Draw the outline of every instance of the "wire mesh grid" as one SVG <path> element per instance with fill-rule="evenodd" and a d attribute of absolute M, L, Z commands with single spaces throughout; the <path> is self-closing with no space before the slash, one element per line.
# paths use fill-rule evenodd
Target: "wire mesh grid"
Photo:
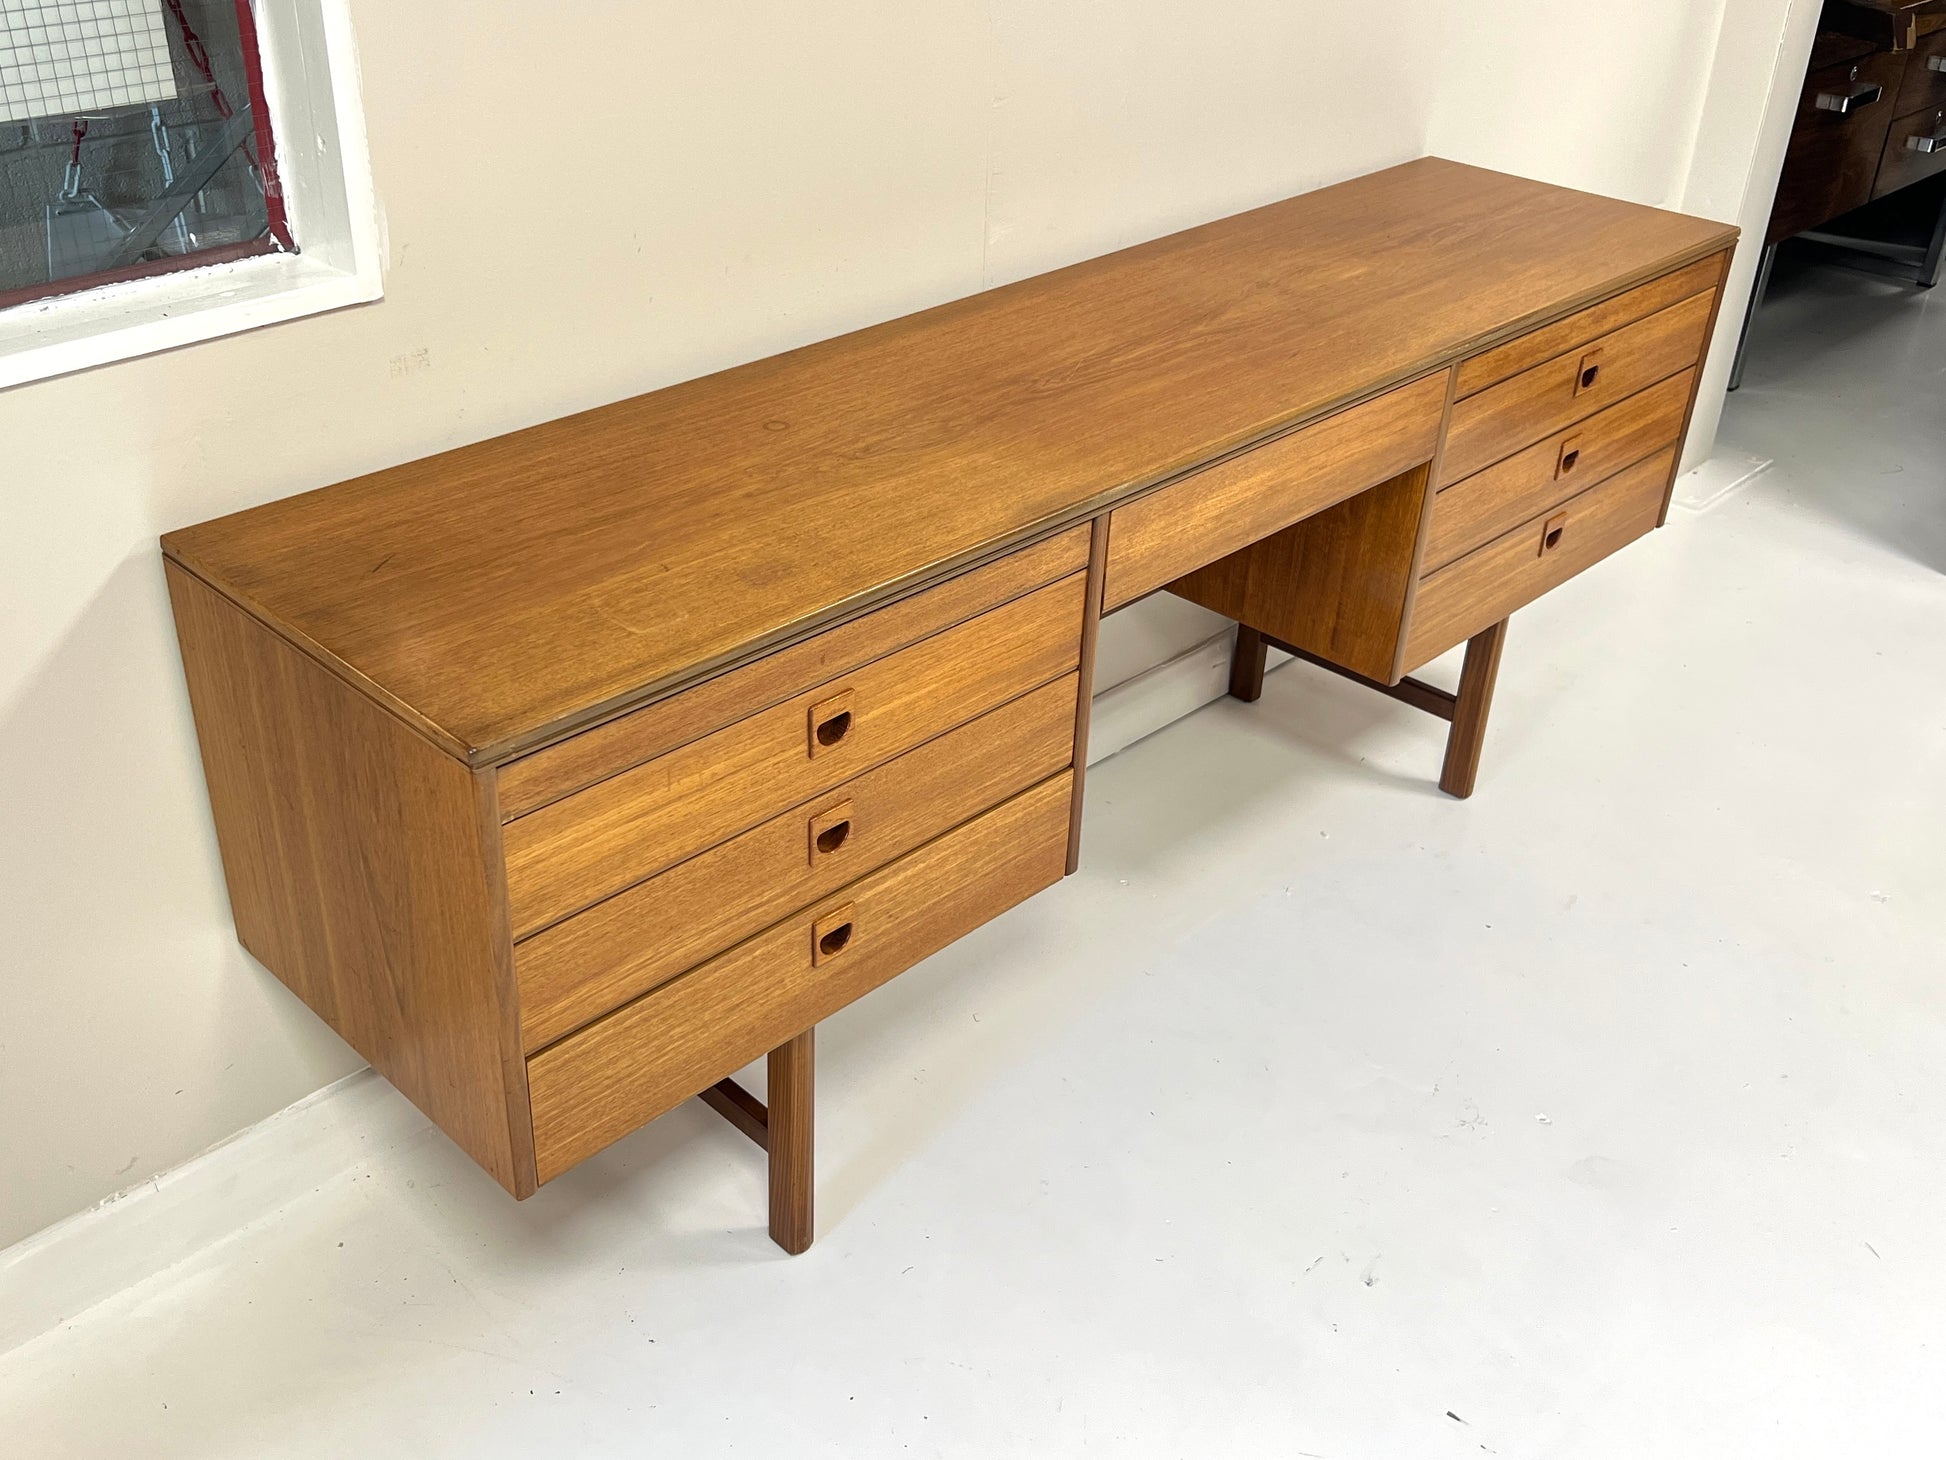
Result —
<path fill-rule="evenodd" d="M 0 0 L 0 123 L 164 101 L 177 94 L 161 0 Z"/>

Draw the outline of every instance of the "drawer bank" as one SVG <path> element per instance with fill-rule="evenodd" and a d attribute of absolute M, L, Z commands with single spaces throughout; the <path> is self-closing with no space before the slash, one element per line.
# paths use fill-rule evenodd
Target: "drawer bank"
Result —
<path fill-rule="evenodd" d="M 182 530 L 163 538 L 168 581 L 234 917 L 241 942 L 517 1198 L 684 1100 L 700 1096 L 769 1153 L 771 1235 L 793 1253 L 812 1240 L 813 1029 L 836 1010 L 1075 869 L 1097 628 L 1103 613 L 1168 590 L 1239 620 L 1231 692 L 1255 700 L 1270 645 L 1326 665 L 1451 721 L 1441 786 L 1471 794 L 1508 616 L 1662 521 L 1735 232 L 1716 224 L 1427 158 L 740 368 Z M 1469 645 L 1456 695 L 1408 676 L 1459 643 Z M 729 1079 L 757 1056 L 769 1058 L 767 1105 Z"/>

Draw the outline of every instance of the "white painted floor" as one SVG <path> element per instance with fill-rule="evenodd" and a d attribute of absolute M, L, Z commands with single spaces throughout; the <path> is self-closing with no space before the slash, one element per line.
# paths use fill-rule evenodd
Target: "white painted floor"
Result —
<path fill-rule="evenodd" d="M 1724 442 L 1778 465 L 1516 619 L 1479 796 L 1461 805 L 1436 794 L 1436 724 L 1302 666 L 1274 674 L 1260 706 L 1216 705 L 1095 768 L 1082 874 L 849 1011 L 822 1032 L 820 1242 L 794 1261 L 767 1244 L 759 1153 L 692 1104 L 516 1207 L 434 1136 L 321 1179 L 315 1194 L 0 1360 L 0 1446 L 9 1456 L 580 1456 L 1651 1457 L 1928 1456 L 1946 1445 L 1946 395 L 1946 300 L 1831 270 L 1782 278 Z"/>

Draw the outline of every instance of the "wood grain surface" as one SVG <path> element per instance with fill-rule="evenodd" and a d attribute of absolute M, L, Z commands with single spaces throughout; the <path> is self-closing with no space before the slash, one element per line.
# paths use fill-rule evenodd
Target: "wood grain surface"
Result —
<path fill-rule="evenodd" d="M 1064 875 L 1071 793 L 1070 775 L 1065 772 L 827 899 L 830 907 L 847 906 L 851 935 L 841 952 L 818 959 L 811 929 L 823 926 L 825 905 L 788 920 L 543 1051 L 528 1061 L 539 1177 L 543 1182 L 757 1058 Z"/>
<path fill-rule="evenodd" d="M 164 551 L 454 753 L 478 764 L 508 760 L 1043 530 L 1080 517 L 1254 441 L 1431 371 L 1727 246 L 1727 226 L 1425 158 L 790 353 L 166 535 Z"/>
<path fill-rule="evenodd" d="M 1429 463 L 1378 485 L 1169 585 L 1173 592 L 1359 674 L 1382 682 L 1390 677 L 1399 646 L 1430 470 Z"/>
<path fill-rule="evenodd" d="M 192 577 L 170 565 L 168 581 L 235 923 L 241 943 L 504 1186 L 519 1197 L 535 1189 L 522 1067 L 505 1059 L 512 1014 L 512 973 L 499 885 L 490 777 L 469 771 Z"/>
<path fill-rule="evenodd" d="M 1103 606 L 1109 612 L 1229 553 L 1234 552 L 1432 458 L 1439 437 L 1447 392 L 1446 374 L 1417 381 L 1229 459 L 1113 511 Z"/>
<path fill-rule="evenodd" d="M 1543 530 L 1552 513 L 1538 517 L 1424 579 L 1416 595 L 1408 631 L 1407 666 L 1416 668 L 1509 615 L 1657 526 L 1669 481 L 1675 469 L 1676 452 L 1673 447 L 1581 493 L 1558 510 L 1567 516 L 1558 548 L 1541 552 Z"/>
<path fill-rule="evenodd" d="M 1470 798 L 1476 787 L 1490 712 L 1509 622 L 1502 618 L 1468 639 L 1461 676 L 1452 708 L 1452 721 L 1439 782 L 1442 791 L 1458 799 Z"/>
<path fill-rule="evenodd" d="M 774 1243 L 793 1256 L 808 1250 L 815 1236 L 815 1028 L 809 1028 L 770 1051 L 767 1058 L 766 1148 L 769 1168 L 769 1230 Z"/>
<path fill-rule="evenodd" d="M 1711 290 L 1587 343 L 1455 404 L 1448 427 L 1439 484 L 1442 488 L 1697 363 L 1707 343 L 1706 332 L 1714 313 L 1717 294 Z M 1592 372 L 1592 386 L 1580 384 Z"/>
<path fill-rule="evenodd" d="M 1466 360 L 1459 368 L 1457 395 L 1462 400 L 1523 371 L 1719 285 L 1731 257 L 1725 252 L 1684 268 L 1489 351 Z"/>
<path fill-rule="evenodd" d="M 1092 532 L 1084 525 L 1035 544 L 724 674 L 502 767 L 497 778 L 502 816 L 511 820 L 698 738 L 1088 566 Z"/>
<path fill-rule="evenodd" d="M 1429 539 L 1424 555 L 1424 572 L 1434 571 L 1550 506 L 1576 494 L 1680 438 L 1695 382 L 1693 369 L 1682 372 L 1437 493 Z"/>
<path fill-rule="evenodd" d="M 1075 574 L 784 702 L 505 826 L 504 839 L 513 931 L 519 938 L 719 842 L 1077 667 L 1085 575 Z M 849 695 L 850 727 L 842 740 L 820 754 L 807 754 L 806 725 L 814 709 Z"/>
<path fill-rule="evenodd" d="M 1077 677 L 1071 674 L 948 733 L 516 945 L 515 956 L 525 1048 L 533 1051 L 1066 767 L 1072 754 Z M 838 844 L 822 851 L 808 828 L 828 821 L 843 832 Z"/>

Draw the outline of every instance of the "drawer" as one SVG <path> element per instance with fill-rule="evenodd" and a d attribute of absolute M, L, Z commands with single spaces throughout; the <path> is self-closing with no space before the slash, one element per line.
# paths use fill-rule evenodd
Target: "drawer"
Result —
<path fill-rule="evenodd" d="M 543 1182 L 747 1064 L 1063 876 L 1065 868 L 1072 772 L 1063 773 L 889 865 L 534 1056 L 527 1062 L 536 1161 Z"/>
<path fill-rule="evenodd" d="M 1881 48 L 1876 41 L 1825 28 L 1821 26 L 1814 39 L 1808 69 L 1817 70 L 1843 63 L 1850 64 L 1876 52 Z"/>
<path fill-rule="evenodd" d="M 515 945 L 523 1044 L 530 1053 L 1065 768 L 1073 759 L 1078 676 L 1071 673 Z"/>
<path fill-rule="evenodd" d="M 1888 133 L 1873 195 L 1881 197 L 1946 170 L 1946 104 L 1896 120 Z"/>
<path fill-rule="evenodd" d="M 1501 346 L 1466 359 L 1460 367 L 1455 396 L 1461 401 L 1524 371 L 1720 285 L 1730 254 L 1720 253 L 1604 301 L 1550 325 L 1527 332 Z"/>
<path fill-rule="evenodd" d="M 1946 28 L 1920 40 L 1908 56 L 1904 77 L 1894 109 L 1895 116 L 1904 117 L 1923 110 L 1946 106 Z"/>
<path fill-rule="evenodd" d="M 1696 372 L 1689 369 L 1438 493 L 1421 574 L 1438 569 L 1559 502 L 1680 439 Z"/>
<path fill-rule="evenodd" d="M 506 825 L 503 836 L 510 908 L 515 937 L 523 937 L 843 782 L 1010 699 L 1077 669 L 1085 574 L 1076 574 L 822 684 Z"/>
<path fill-rule="evenodd" d="M 1091 527 L 1084 525 L 1023 549 L 720 675 L 695 688 L 639 709 L 503 766 L 496 779 L 501 819 L 510 821 L 808 689 L 1086 567 L 1090 552 Z"/>
<path fill-rule="evenodd" d="M 1190 572 L 1431 459 L 1445 405 L 1448 376 L 1443 374 L 1417 381 L 1223 461 L 1115 510 L 1111 516 L 1103 611 L 1120 607 Z"/>
<path fill-rule="evenodd" d="M 1408 670 L 1416 668 L 1546 593 L 1658 525 L 1678 454 L 1673 446 L 1546 512 L 1425 579 L 1419 586 L 1412 610 L 1405 663 Z"/>
<path fill-rule="evenodd" d="M 1698 362 L 1714 304 L 1714 289 L 1566 352 L 1454 405 L 1442 464 L 1440 487 L 1455 482 Z"/>
<path fill-rule="evenodd" d="M 1905 77 L 1906 54 L 1885 52 L 1810 72 L 1801 94 L 1765 240 L 1774 242 L 1822 224 L 1869 201 L 1891 120 L 1896 114 L 1896 99 Z M 1848 100 L 1846 111 L 1832 109 Z"/>

